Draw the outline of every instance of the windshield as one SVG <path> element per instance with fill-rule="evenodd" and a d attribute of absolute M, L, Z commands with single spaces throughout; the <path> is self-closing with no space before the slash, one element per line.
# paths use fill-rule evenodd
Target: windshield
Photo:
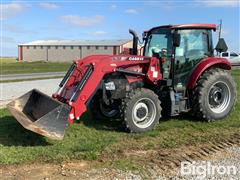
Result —
<path fill-rule="evenodd" d="M 158 53 L 162 51 L 163 50 L 167 52 L 167 54 L 170 54 L 172 46 L 171 45 L 171 38 L 172 38 L 170 29 L 166 29 L 160 28 L 162 29 L 156 29 L 151 32 L 150 35 L 147 36 L 147 38 L 144 51 L 144 56 L 152 56 L 155 54 L 153 53 Z"/>

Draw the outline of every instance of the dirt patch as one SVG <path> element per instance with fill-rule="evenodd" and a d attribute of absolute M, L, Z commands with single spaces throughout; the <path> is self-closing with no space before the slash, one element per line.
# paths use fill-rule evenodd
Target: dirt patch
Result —
<path fill-rule="evenodd" d="M 119 179 L 123 179 L 127 178 L 130 179 L 134 178 L 139 179 L 142 177 L 132 173 L 128 171 L 123 171 L 114 169 L 100 168 L 90 168 L 92 163 L 90 162 L 76 161 L 74 162 L 68 162 L 57 165 L 58 164 L 32 164 L 4 166 L 0 167 L 0 176 L 2 180 L 16 179 L 19 180 L 31 179 L 40 180 L 55 180 L 68 179 L 72 180 L 79 179 L 112 179 L 114 178 Z"/>
<path fill-rule="evenodd" d="M 0 173 L 1 179 L 18 179 L 20 180 L 25 179 L 29 179 L 33 177 L 35 178 L 33 179 L 43 179 L 59 173 L 59 167 L 58 165 L 50 164 L 29 164 L 27 165 L 1 166 Z"/>

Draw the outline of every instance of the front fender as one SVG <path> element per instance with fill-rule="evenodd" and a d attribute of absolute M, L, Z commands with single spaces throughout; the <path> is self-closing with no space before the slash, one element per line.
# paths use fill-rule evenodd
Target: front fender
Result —
<path fill-rule="evenodd" d="M 197 81 L 201 75 L 202 75 L 204 71 L 213 67 L 216 67 L 228 70 L 231 70 L 231 65 L 229 61 L 227 59 L 223 58 L 214 57 L 210 57 L 201 61 L 195 68 L 192 73 L 188 82 L 187 88 L 189 89 L 193 89 L 196 85 Z"/>

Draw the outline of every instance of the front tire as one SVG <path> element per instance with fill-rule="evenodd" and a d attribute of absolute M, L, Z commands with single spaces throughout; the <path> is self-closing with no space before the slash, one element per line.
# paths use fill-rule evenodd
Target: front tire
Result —
<path fill-rule="evenodd" d="M 122 113 L 125 126 L 128 131 L 138 133 L 149 131 L 153 129 L 159 121 L 161 117 L 161 111 L 160 100 L 159 100 L 157 95 L 152 91 L 148 89 L 143 88 L 139 88 L 131 91 L 123 101 L 122 108 Z"/>
<path fill-rule="evenodd" d="M 222 119 L 229 115 L 233 108 L 236 100 L 236 93 L 237 95 L 236 85 L 234 80 L 230 73 L 222 69 L 218 69 L 214 68 L 216 69 L 211 69 L 205 72 L 198 81 L 197 85 L 194 90 L 193 101 L 193 111 L 196 116 L 201 119 L 204 119 L 208 121 Z"/>

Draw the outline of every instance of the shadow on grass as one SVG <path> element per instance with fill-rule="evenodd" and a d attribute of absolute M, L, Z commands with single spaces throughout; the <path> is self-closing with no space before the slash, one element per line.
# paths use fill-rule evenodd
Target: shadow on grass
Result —
<path fill-rule="evenodd" d="M 186 112 L 184 113 L 180 113 L 179 115 L 175 116 L 163 115 L 160 120 L 160 122 L 162 122 L 167 121 L 171 119 L 175 119 L 181 121 L 197 122 L 199 122 L 204 121 L 196 117 L 193 116 L 193 114 L 192 116 L 190 112 Z"/>
<path fill-rule="evenodd" d="M 121 119 L 106 119 L 108 118 L 103 119 L 97 118 L 92 116 L 89 111 L 82 116 L 79 122 L 85 125 L 85 126 L 99 130 L 112 131 L 121 132 L 125 132 L 125 128 L 124 127 Z"/>
<path fill-rule="evenodd" d="M 21 126 L 12 116 L 3 116 L 5 117 L 1 117 L 0 126 L 0 144 L 4 145 L 5 146 L 44 146 L 51 145 L 50 143 L 46 142 L 46 140 L 41 136 L 30 131 L 29 131 Z"/>
<path fill-rule="evenodd" d="M 21 124 L 16 121 L 14 117 L 10 116 L 5 116 L 1 118 L 0 125 L 0 144 L 7 146 L 46 146 L 51 145 L 51 143 L 47 142 L 45 138 L 42 136 L 28 130 L 22 127 Z M 121 119 L 105 119 L 93 118 L 93 116 L 88 112 L 86 112 L 81 118 L 79 122 L 80 123 L 87 127 L 96 129 L 97 130 L 109 131 L 122 133 L 126 132 L 125 128 Z M 175 119 L 181 121 L 198 121 L 188 113 L 186 113 L 175 117 L 173 118 Z M 173 117 L 165 117 L 167 116 L 160 118 L 160 123 L 163 122 L 171 120 Z"/>
<path fill-rule="evenodd" d="M 126 132 L 123 121 L 120 119 L 99 119 L 94 118 L 89 112 L 86 112 L 81 118 L 79 122 L 85 125 L 85 126 L 99 130 L 111 131 L 122 132 Z M 163 116 L 159 121 L 159 123 L 164 122 L 166 122 L 172 119 L 175 119 L 181 121 L 197 122 L 201 122 L 203 120 L 197 119 L 199 118 L 194 117 L 189 113 L 183 113 L 181 114 L 173 117 L 169 116 Z"/>

